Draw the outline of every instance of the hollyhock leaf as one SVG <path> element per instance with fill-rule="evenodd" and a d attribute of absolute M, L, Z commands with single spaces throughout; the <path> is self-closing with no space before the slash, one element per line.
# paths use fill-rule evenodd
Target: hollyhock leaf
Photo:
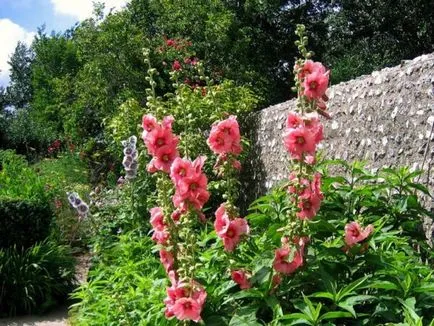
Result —
<path fill-rule="evenodd" d="M 254 275 L 250 278 L 251 283 L 257 284 L 261 284 L 267 281 L 268 281 L 269 273 L 271 272 L 271 268 L 267 266 L 261 266 L 258 271 L 254 273 Z M 272 261 L 271 259 L 269 265 L 271 265 Z"/>
<path fill-rule="evenodd" d="M 257 320 L 256 314 L 258 309 L 258 307 L 252 306 L 248 307 L 243 307 L 237 310 L 235 314 L 231 319 L 229 325 L 230 326 L 238 326 L 242 325 L 257 326 L 261 325 Z M 244 292 L 239 292 L 241 293 L 246 292 L 248 291 L 242 291 Z"/>

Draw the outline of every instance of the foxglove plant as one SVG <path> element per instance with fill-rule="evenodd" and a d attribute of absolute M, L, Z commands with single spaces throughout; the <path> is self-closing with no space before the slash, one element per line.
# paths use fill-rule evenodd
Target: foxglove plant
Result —
<path fill-rule="evenodd" d="M 79 221 L 86 217 L 89 212 L 89 207 L 80 197 L 77 192 L 67 192 L 67 195 L 68 201 L 72 207 L 76 210 L 79 216 Z"/>
<path fill-rule="evenodd" d="M 127 139 L 121 142 L 124 148 L 123 150 L 124 156 L 122 163 L 125 169 L 125 179 L 129 180 L 133 179 L 137 176 L 138 162 L 138 153 L 136 148 L 137 140 L 137 136 L 132 136 Z"/>

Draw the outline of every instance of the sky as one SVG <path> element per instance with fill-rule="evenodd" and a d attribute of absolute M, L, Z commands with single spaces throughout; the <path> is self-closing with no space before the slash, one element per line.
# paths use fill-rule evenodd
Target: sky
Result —
<path fill-rule="evenodd" d="M 45 24 L 47 35 L 53 30 L 59 32 L 64 31 L 74 25 L 74 24 L 91 16 L 93 8 L 93 0 L 0 0 L 0 86 L 6 86 L 9 82 L 9 66 L 7 62 L 14 50 L 19 40 L 29 45 L 36 34 L 37 28 Z M 99 0 L 104 3 L 107 11 L 111 8 L 119 9 L 126 4 L 128 0 Z"/>

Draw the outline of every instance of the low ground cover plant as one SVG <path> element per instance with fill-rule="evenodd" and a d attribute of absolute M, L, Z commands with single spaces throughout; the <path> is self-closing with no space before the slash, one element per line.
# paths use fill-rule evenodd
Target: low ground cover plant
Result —
<path fill-rule="evenodd" d="M 95 263 L 88 282 L 75 292 L 73 297 L 79 300 L 72 310 L 73 323 L 79 325 L 103 324 L 148 325 L 169 325 L 201 323 L 207 325 L 403 325 L 432 325 L 434 320 L 433 253 L 421 232 L 422 218 L 433 215 L 419 203 L 418 194 L 429 195 L 428 190 L 414 180 L 421 172 L 412 172 L 407 169 L 382 169 L 374 173 L 367 170 L 361 162 L 351 164 L 341 161 L 326 161 L 317 154 L 318 145 L 324 139 L 321 118 L 329 118 L 326 92 L 329 82 L 329 71 L 320 63 L 312 60 L 312 53 L 308 51 L 304 26 L 297 27 L 297 46 L 301 55 L 294 65 L 295 87 L 298 96 L 297 109 L 287 115 L 282 141 L 292 162 L 287 180 L 267 195 L 257 199 L 250 206 L 248 215 L 243 217 L 238 207 L 239 182 L 237 173 L 242 167 L 243 153 L 248 147 L 241 134 L 236 112 L 225 112 L 218 105 L 212 115 L 196 106 L 194 110 L 186 99 L 194 95 L 213 103 L 213 88 L 206 83 L 193 88 L 177 80 L 183 65 L 173 63 L 171 74 L 176 90 L 165 100 L 155 94 L 154 70 L 150 67 L 147 109 L 142 119 L 142 146 L 135 135 L 122 142 L 126 178 L 117 189 L 131 195 L 118 197 L 118 204 L 111 212 L 103 207 L 94 210 L 98 216 L 110 216 L 110 241 L 105 237 L 97 237 Z M 144 179 L 153 182 L 146 205 L 149 209 L 149 224 L 143 225 L 144 216 L 139 214 L 129 220 L 135 204 L 134 187 L 141 187 Z M 330 166 L 341 168 L 342 177 L 329 173 Z M 141 179 L 145 166 L 151 176 Z"/>

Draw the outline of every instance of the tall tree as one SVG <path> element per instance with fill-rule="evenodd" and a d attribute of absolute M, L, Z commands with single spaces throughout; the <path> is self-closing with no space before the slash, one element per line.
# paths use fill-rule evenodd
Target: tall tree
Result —
<path fill-rule="evenodd" d="M 27 107 L 32 98 L 31 70 L 31 66 L 33 58 L 33 54 L 30 48 L 20 41 L 18 43 L 13 54 L 8 62 L 10 66 L 10 83 L 7 89 L 7 95 L 9 102 L 9 104 L 17 108 L 23 108 Z"/>

